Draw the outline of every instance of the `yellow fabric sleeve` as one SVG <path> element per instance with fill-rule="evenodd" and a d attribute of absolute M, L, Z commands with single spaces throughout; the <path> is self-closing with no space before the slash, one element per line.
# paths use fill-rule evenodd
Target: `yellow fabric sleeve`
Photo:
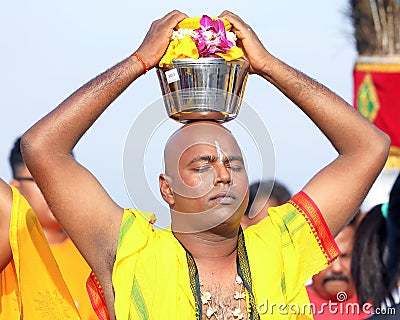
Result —
<path fill-rule="evenodd" d="M 319 211 L 307 196 L 302 193 L 293 197 L 291 201 L 281 206 L 270 208 L 268 216 L 258 224 L 250 227 L 244 231 L 248 256 L 252 274 L 253 289 L 257 302 L 261 305 L 261 309 L 267 311 L 260 314 L 261 319 L 294 319 L 298 316 L 308 320 L 313 318 L 307 307 L 309 300 L 304 285 L 312 276 L 327 266 L 330 261 L 336 257 L 339 253 L 335 243 L 320 214 L 314 215 L 313 210 Z M 290 313 L 288 308 L 292 304 L 294 305 L 293 310 L 297 307 L 304 310 L 305 314 L 297 315 L 293 314 L 289 316 L 286 312 Z M 308 210 L 298 204 L 311 204 Z M 286 309 L 278 310 L 279 305 L 286 306 Z M 334 248 L 332 252 L 327 252 L 327 248 Z"/>
<path fill-rule="evenodd" d="M 24 319 L 80 319 L 77 309 L 64 281 L 39 223 L 32 209 L 22 195 L 12 186 L 13 198 L 10 226 L 10 242 L 14 261 L 18 292 L 18 308 Z"/>

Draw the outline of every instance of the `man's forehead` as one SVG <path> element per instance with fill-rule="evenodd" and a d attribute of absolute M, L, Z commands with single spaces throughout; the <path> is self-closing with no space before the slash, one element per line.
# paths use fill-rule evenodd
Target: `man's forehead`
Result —
<path fill-rule="evenodd" d="M 354 244 L 354 240 L 355 230 L 353 226 L 346 226 L 346 227 L 342 229 L 340 233 L 335 237 L 335 241 L 341 251 L 346 251 L 351 250 Z"/>
<path fill-rule="evenodd" d="M 200 143 L 194 144 L 190 146 L 186 149 L 182 150 L 181 155 L 182 158 L 186 158 L 191 161 L 195 161 L 195 159 L 201 160 L 210 157 L 222 160 L 222 159 L 227 160 L 243 160 L 240 150 L 232 145 L 228 145 L 225 147 L 218 142 L 218 140 L 215 140 L 214 143 Z"/>
<path fill-rule="evenodd" d="M 227 157 L 236 156 L 242 156 L 239 146 L 230 131 L 221 125 L 213 122 L 202 121 L 183 126 L 171 136 L 166 145 L 164 154 L 166 166 L 173 163 L 181 163 L 182 157 L 186 158 L 184 162 L 191 161 L 190 157 L 194 158 L 201 155 L 215 154 L 217 157 L 219 152 Z"/>
<path fill-rule="evenodd" d="M 214 146 L 219 145 L 220 148 L 236 147 L 237 143 L 230 131 L 221 125 L 216 123 L 204 121 L 186 125 L 178 130 L 171 136 L 166 145 L 166 152 L 169 149 L 175 150 L 179 149 L 181 152 L 193 146 Z"/>

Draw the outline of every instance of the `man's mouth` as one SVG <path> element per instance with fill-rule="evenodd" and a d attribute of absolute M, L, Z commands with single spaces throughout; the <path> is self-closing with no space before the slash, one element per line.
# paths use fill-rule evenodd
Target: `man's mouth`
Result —
<path fill-rule="evenodd" d="M 323 279 L 323 284 L 327 283 L 329 281 L 346 281 L 344 282 L 349 283 L 349 278 L 347 276 L 343 275 L 332 275 L 334 276 L 329 276 Z"/>
<path fill-rule="evenodd" d="M 225 205 L 232 204 L 235 200 L 236 198 L 232 193 L 228 192 L 221 192 L 211 197 L 210 200 L 211 201 L 217 202 L 217 203 Z"/>

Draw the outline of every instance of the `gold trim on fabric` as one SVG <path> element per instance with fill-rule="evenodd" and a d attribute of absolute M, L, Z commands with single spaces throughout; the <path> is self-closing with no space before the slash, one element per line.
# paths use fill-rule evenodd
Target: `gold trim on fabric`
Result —
<path fill-rule="evenodd" d="M 396 73 L 400 72 L 400 63 L 368 63 L 356 62 L 354 69 L 357 71 L 366 72 L 381 72 L 392 73 Z"/>
<path fill-rule="evenodd" d="M 289 202 L 304 216 L 312 231 L 317 242 L 320 247 L 326 258 L 328 263 L 332 262 L 339 254 L 340 252 L 326 223 L 319 209 L 308 195 L 302 191 L 293 196 Z"/>
<path fill-rule="evenodd" d="M 384 168 L 387 169 L 399 169 L 400 167 L 400 147 L 392 146 L 391 145 L 389 155 Z"/>

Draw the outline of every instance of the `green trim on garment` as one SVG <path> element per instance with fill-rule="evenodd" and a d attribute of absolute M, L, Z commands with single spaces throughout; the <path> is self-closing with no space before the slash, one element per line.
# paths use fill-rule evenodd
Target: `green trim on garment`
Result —
<path fill-rule="evenodd" d="M 237 270 L 238 274 L 242 279 L 244 285 L 248 292 L 249 296 L 249 302 L 250 306 L 248 316 L 248 320 L 259 320 L 260 318 L 258 311 L 257 306 L 252 289 L 252 280 L 250 268 L 245 242 L 244 234 L 242 228 L 240 227 L 238 239 L 237 258 Z"/>
<path fill-rule="evenodd" d="M 201 320 L 202 318 L 202 305 L 200 288 L 200 284 L 198 272 L 196 264 L 193 257 L 190 252 L 186 251 L 187 262 L 188 266 L 190 283 L 191 290 L 193 294 L 195 301 L 195 308 L 196 318 L 197 320 Z"/>
<path fill-rule="evenodd" d="M 283 216 L 283 220 L 285 225 L 289 225 L 296 217 L 298 214 L 299 213 L 295 210 L 293 210 L 288 212 Z"/>
<path fill-rule="evenodd" d="M 131 294 L 131 300 L 133 305 L 137 311 L 137 313 L 140 317 L 140 319 L 144 320 L 148 320 L 149 316 L 146 304 L 143 298 L 143 296 L 141 292 L 140 285 L 139 286 L 136 276 L 133 281 L 132 289 Z"/>
<path fill-rule="evenodd" d="M 120 229 L 119 237 L 118 238 L 118 242 L 117 251 L 119 250 L 124 237 L 129 230 L 136 218 L 134 215 L 135 214 L 131 214 L 123 223 Z"/>
<path fill-rule="evenodd" d="M 286 286 L 285 275 L 286 274 L 282 273 L 281 282 L 281 289 L 284 296 L 286 293 Z"/>
<path fill-rule="evenodd" d="M 247 255 L 245 244 L 244 234 L 242 228 L 240 228 L 239 233 L 238 239 L 237 258 L 236 257 L 237 265 L 237 270 L 238 274 L 242 279 L 245 287 L 249 295 L 249 301 L 250 305 L 248 311 L 248 320 L 259 320 L 260 318 L 252 289 L 252 285 L 250 267 Z M 200 284 L 198 272 L 196 264 L 192 255 L 185 248 L 189 273 L 190 285 L 195 300 L 196 312 L 196 320 L 202 320 L 202 306 L 200 288 Z"/>

